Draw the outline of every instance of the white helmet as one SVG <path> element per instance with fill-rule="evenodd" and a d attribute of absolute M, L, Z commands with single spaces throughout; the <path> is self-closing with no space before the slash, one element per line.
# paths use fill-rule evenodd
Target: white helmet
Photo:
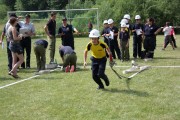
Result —
<path fill-rule="evenodd" d="M 125 19 L 129 19 L 130 21 L 130 15 L 129 14 L 125 14 L 124 17 Z"/>
<path fill-rule="evenodd" d="M 100 34 L 98 30 L 97 29 L 93 29 L 93 31 L 92 29 L 89 35 L 89 38 L 96 38 L 100 37 Z"/>
<path fill-rule="evenodd" d="M 112 24 L 114 22 L 113 19 L 108 19 L 108 24 Z"/>
<path fill-rule="evenodd" d="M 121 26 L 122 27 L 127 27 L 126 23 L 122 23 Z"/>
<path fill-rule="evenodd" d="M 136 15 L 135 17 L 136 21 L 137 19 L 141 19 L 141 16 L 140 15 Z"/>
<path fill-rule="evenodd" d="M 120 23 L 120 24 L 124 23 L 127 24 L 128 22 L 128 20 L 126 19 L 122 19 Z"/>
<path fill-rule="evenodd" d="M 104 20 L 103 24 L 108 24 L 108 21 L 106 20 Z"/>

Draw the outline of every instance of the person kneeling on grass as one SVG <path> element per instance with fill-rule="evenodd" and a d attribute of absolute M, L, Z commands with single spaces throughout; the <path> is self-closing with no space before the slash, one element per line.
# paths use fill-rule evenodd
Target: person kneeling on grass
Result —
<path fill-rule="evenodd" d="M 42 39 L 35 41 L 34 46 L 34 52 L 36 56 L 37 68 L 38 71 L 43 70 L 45 70 L 46 58 L 46 49 L 48 45 L 48 42 L 45 40 L 40 40 Z"/>
<path fill-rule="evenodd" d="M 98 30 L 94 29 L 90 32 L 89 37 L 91 40 L 92 41 L 88 43 L 84 52 L 84 67 L 88 64 L 86 63 L 87 57 L 88 50 L 89 52 L 91 49 L 92 54 L 92 57 L 90 58 L 92 62 L 91 66 L 92 68 L 92 76 L 95 82 L 99 85 L 97 89 L 104 89 L 104 86 L 101 80 L 102 78 L 105 82 L 106 86 L 109 86 L 110 83 L 108 78 L 106 74 L 105 73 L 106 62 L 107 62 L 106 54 L 105 50 L 106 50 L 109 56 L 110 60 L 110 65 L 113 62 L 112 57 L 112 55 L 106 43 L 99 41 L 100 34 Z"/>
<path fill-rule="evenodd" d="M 65 70 L 65 72 L 74 72 L 76 69 L 76 65 L 77 57 L 75 51 L 69 46 L 60 46 L 59 48 L 59 52 L 63 62 L 63 67 Z"/>

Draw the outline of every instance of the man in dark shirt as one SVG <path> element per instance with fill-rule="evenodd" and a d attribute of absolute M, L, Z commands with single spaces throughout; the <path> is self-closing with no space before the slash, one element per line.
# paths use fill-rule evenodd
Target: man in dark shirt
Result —
<path fill-rule="evenodd" d="M 59 48 L 59 52 L 63 62 L 63 68 L 65 68 L 65 72 L 74 72 L 76 68 L 76 64 L 77 58 L 76 54 L 73 49 L 69 46 L 60 46 Z"/>
<path fill-rule="evenodd" d="M 38 71 L 43 70 L 45 70 L 46 58 L 46 49 L 48 45 L 48 42 L 45 40 L 40 40 L 42 39 L 35 41 L 34 46 L 34 52 L 36 56 L 37 68 Z"/>
<path fill-rule="evenodd" d="M 54 12 L 52 12 L 51 15 L 51 17 L 47 24 L 46 24 L 44 28 L 46 33 L 49 40 L 49 44 L 50 56 L 50 63 L 53 62 L 54 62 L 55 51 L 56 41 L 55 34 L 56 36 L 56 19 L 55 21 L 56 17 L 56 13 Z"/>
<path fill-rule="evenodd" d="M 63 25 L 59 28 L 58 33 L 59 36 L 60 34 L 62 41 L 62 45 L 65 46 L 70 46 L 74 51 L 74 39 L 73 32 L 79 33 L 78 32 L 76 28 L 75 28 L 71 25 L 67 24 L 67 19 L 65 18 L 62 19 L 62 23 Z"/>

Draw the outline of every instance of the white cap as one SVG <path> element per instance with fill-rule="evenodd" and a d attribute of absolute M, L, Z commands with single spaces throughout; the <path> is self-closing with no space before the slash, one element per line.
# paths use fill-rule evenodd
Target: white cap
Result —
<path fill-rule="evenodd" d="M 129 19 L 130 21 L 130 15 L 129 14 L 125 14 L 124 17 L 125 19 Z"/>
<path fill-rule="evenodd" d="M 108 24 L 108 21 L 106 20 L 104 20 L 103 24 Z"/>
<path fill-rule="evenodd" d="M 89 35 L 89 38 L 96 38 L 100 37 L 100 34 L 98 30 L 97 29 L 93 29 L 93 31 L 92 29 Z"/>
<path fill-rule="evenodd" d="M 136 15 L 135 17 L 136 21 L 137 19 L 141 19 L 141 16 L 140 15 Z"/>
<path fill-rule="evenodd" d="M 108 19 L 108 24 L 112 24 L 114 21 L 112 19 Z"/>
<path fill-rule="evenodd" d="M 127 27 L 126 23 L 122 23 L 121 26 L 122 27 Z"/>

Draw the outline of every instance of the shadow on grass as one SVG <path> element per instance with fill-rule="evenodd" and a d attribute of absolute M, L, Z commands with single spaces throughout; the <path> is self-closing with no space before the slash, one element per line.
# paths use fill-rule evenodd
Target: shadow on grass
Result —
<path fill-rule="evenodd" d="M 106 92 L 116 93 L 120 93 L 127 94 L 134 95 L 142 97 L 147 97 L 150 95 L 146 92 L 139 91 L 133 90 L 128 89 L 130 90 L 121 90 L 113 88 L 114 89 L 109 89 L 111 90 L 107 89 L 102 90 Z"/>

